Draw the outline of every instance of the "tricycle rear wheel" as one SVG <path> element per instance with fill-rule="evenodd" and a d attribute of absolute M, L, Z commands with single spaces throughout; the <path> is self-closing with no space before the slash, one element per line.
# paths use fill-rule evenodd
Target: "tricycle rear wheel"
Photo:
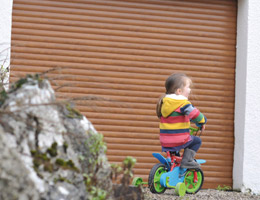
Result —
<path fill-rule="evenodd" d="M 154 165 L 150 172 L 148 180 L 148 185 L 152 193 L 156 193 L 160 194 L 165 192 L 166 188 L 161 185 L 160 182 L 160 178 L 163 173 L 167 172 L 166 167 L 164 164 L 159 163 L 155 165 Z"/>

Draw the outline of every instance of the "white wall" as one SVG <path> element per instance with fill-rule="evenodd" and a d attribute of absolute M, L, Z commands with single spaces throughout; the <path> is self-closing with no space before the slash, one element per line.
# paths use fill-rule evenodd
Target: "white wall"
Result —
<path fill-rule="evenodd" d="M 260 0 L 238 0 L 238 15 L 237 38 L 236 83 L 235 112 L 235 147 L 233 173 L 233 187 L 236 189 L 240 189 L 244 192 L 251 191 L 251 192 L 260 194 Z"/>
<path fill-rule="evenodd" d="M 0 0 L 0 5 L 1 3 L 0 10 L 0 66 L 4 65 L 4 69 L 5 68 L 10 66 L 10 56 L 11 36 L 11 26 L 12 14 L 12 10 L 13 0 Z M 5 82 L 8 82 L 8 76 L 5 80 Z M 9 73 L 6 75 L 9 76 Z"/>
<path fill-rule="evenodd" d="M 233 188 L 237 189 L 241 189 L 243 184 L 243 173 L 244 167 L 243 163 L 244 155 L 244 141 L 245 119 L 245 114 L 244 116 L 245 110 L 246 100 L 245 96 L 246 92 L 246 79 L 247 53 L 247 24 L 248 8 L 248 4 L 247 0 L 238 0 L 237 27 L 237 42 L 236 73 L 235 97 L 235 139 L 234 157 L 233 172 Z"/>

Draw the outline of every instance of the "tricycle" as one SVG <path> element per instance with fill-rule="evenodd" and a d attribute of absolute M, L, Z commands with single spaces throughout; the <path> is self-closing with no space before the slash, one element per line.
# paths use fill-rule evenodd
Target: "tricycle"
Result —
<path fill-rule="evenodd" d="M 197 193 L 201 188 L 203 184 L 204 178 L 203 171 L 200 169 L 194 169 L 180 168 L 182 157 L 179 152 L 170 152 L 166 152 L 167 156 L 166 158 L 159 153 L 152 153 L 153 156 L 161 162 L 156 164 L 155 164 L 150 171 L 149 175 L 148 182 L 143 182 L 142 178 L 138 177 L 134 177 L 132 184 L 136 186 L 148 184 L 149 188 L 152 193 L 156 193 L 160 194 L 165 192 L 166 189 L 175 189 L 175 193 L 180 196 L 184 196 L 186 193 L 191 194 Z M 195 136 L 200 129 L 196 128 L 190 127 L 190 133 L 192 136 L 195 131 Z M 207 162 L 201 159 L 195 160 L 200 164 Z M 201 131 L 200 134 L 201 136 Z"/>

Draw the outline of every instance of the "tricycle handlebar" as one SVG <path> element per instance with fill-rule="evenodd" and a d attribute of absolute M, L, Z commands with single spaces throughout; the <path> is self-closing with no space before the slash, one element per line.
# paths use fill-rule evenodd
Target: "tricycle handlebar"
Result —
<path fill-rule="evenodd" d="M 193 134 L 195 130 L 196 134 L 197 136 L 197 132 L 201 129 L 199 128 L 195 128 L 191 127 L 189 128 L 190 130 L 190 135 L 194 135 Z"/>

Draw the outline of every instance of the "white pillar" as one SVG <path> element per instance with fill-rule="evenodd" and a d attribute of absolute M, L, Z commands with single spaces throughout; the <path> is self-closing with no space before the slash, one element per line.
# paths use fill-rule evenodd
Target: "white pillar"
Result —
<path fill-rule="evenodd" d="M 11 38 L 12 10 L 13 0 L 0 0 L 1 5 L 0 8 L 0 61 L 1 77 L 2 79 L 4 70 L 5 69 L 10 66 L 10 56 Z M 9 81 L 9 73 L 7 73 L 5 77 L 4 82 L 6 85 Z"/>
<path fill-rule="evenodd" d="M 236 81 L 235 114 L 235 144 L 234 155 L 233 178 L 233 189 L 240 189 L 244 192 L 249 191 L 260 194 L 260 0 L 238 0 L 238 11 L 237 34 L 237 48 L 236 71 Z"/>

